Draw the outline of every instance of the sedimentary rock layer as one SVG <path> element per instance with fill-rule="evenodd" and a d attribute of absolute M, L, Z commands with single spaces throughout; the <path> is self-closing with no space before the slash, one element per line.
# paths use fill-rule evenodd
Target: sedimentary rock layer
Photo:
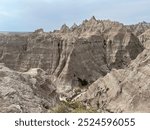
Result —
<path fill-rule="evenodd" d="M 96 20 L 94 16 L 90 20 L 86 20 L 79 26 L 75 25 L 70 28 L 65 25 L 63 25 L 61 29 L 53 32 L 45 32 L 41 29 L 35 31 L 34 33 L 26 35 L 0 35 L 0 62 L 5 63 L 7 67 L 19 71 L 27 71 L 31 68 L 41 68 L 48 73 L 51 77 L 52 82 L 57 86 L 58 91 L 62 92 L 68 91 L 72 89 L 72 87 L 80 86 L 81 87 L 88 86 L 100 77 L 105 76 L 113 68 L 119 69 L 127 67 L 131 60 L 135 59 L 139 53 L 143 51 L 144 48 L 137 37 L 127 27 L 120 23 L 116 22 L 112 22 L 108 20 L 100 21 L 102 20 Z"/>

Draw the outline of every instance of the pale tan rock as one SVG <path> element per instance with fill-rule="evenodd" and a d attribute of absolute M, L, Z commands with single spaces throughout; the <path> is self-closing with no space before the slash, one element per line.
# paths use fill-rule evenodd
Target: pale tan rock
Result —
<path fill-rule="evenodd" d="M 44 73 L 45 73 L 43 70 L 39 69 L 33 69 L 28 72 L 24 73 L 11 70 L 6 67 L 2 64 L 0 64 L 0 112 L 46 112 L 53 107 L 58 103 L 59 103 L 59 97 L 57 93 L 56 94 L 56 89 L 51 83 L 49 79 Z"/>
<path fill-rule="evenodd" d="M 39 29 L 32 33 L 0 33 L 0 62 L 5 63 L 6 67 L 2 64 L 0 66 L 0 94 L 1 112 L 45 112 L 59 102 L 59 98 L 65 100 L 70 100 L 74 101 L 81 100 L 88 107 L 92 106 L 94 108 L 99 112 L 149 112 L 149 52 L 150 44 L 149 33 L 150 25 L 144 22 L 134 25 L 128 26 L 118 22 L 107 20 L 97 20 L 94 16 L 88 20 L 85 20 L 79 25 L 74 24 L 71 28 L 64 24 L 60 30 L 56 30 L 52 32 L 46 32 L 42 29 Z M 144 50 L 145 47 L 148 50 Z"/>
<path fill-rule="evenodd" d="M 134 35 L 138 36 L 145 32 L 146 30 L 150 29 L 150 23 L 148 23 L 144 21 L 137 24 L 133 25 L 131 25 L 125 26 L 134 33 Z"/>
<path fill-rule="evenodd" d="M 138 37 L 141 42 L 145 48 L 150 48 L 150 29 L 147 30 L 139 36 Z"/>
<path fill-rule="evenodd" d="M 138 57 L 134 60 L 133 60 L 129 66 L 129 68 L 117 70 L 113 70 L 104 77 L 100 78 L 91 85 L 87 91 L 87 92 L 82 94 L 77 100 L 83 101 L 86 104 L 98 110 L 98 109 L 102 112 L 150 112 L 150 60 L 150 51 L 149 49 L 145 49 L 142 53 L 138 55 Z"/>
<path fill-rule="evenodd" d="M 5 63 L 9 68 L 21 71 L 27 71 L 31 68 L 40 68 L 47 72 L 51 77 L 52 82 L 57 86 L 57 90 L 61 92 L 65 92 L 70 90 L 76 86 L 83 87 L 88 86 L 100 77 L 105 76 L 113 68 L 123 68 L 127 67 L 131 60 L 135 59 L 138 54 L 143 51 L 143 47 L 137 37 L 132 34 L 123 24 L 117 22 L 113 22 L 109 20 L 102 21 L 98 20 L 94 16 L 89 20 L 85 20 L 81 25 L 77 26 L 72 30 L 64 24 L 59 31 L 47 33 L 42 30 L 44 29 L 38 29 L 33 33 L 27 36 L 21 37 L 23 36 L 7 36 L 7 37 L 0 46 L 0 61 Z M 7 41 L 10 37 L 10 39 L 7 43 Z M 14 43 L 16 42 L 19 44 Z"/>

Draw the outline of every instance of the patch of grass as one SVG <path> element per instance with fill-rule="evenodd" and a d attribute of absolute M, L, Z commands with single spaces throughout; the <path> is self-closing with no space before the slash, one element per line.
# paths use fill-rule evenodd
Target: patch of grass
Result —
<path fill-rule="evenodd" d="M 73 101 L 63 102 L 65 101 L 61 102 L 60 104 L 53 108 L 51 112 L 56 113 L 93 113 L 97 111 L 93 109 L 86 109 L 86 106 L 82 104 L 83 103 L 76 101 L 78 102 L 71 102 Z"/>
<path fill-rule="evenodd" d="M 53 111 L 51 112 L 58 113 L 68 113 L 69 111 L 68 107 L 62 102 L 51 110 Z"/>

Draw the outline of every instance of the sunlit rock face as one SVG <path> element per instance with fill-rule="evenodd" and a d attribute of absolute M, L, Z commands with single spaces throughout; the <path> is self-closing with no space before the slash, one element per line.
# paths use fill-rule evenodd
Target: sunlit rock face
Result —
<path fill-rule="evenodd" d="M 100 112 L 150 112 L 150 60 L 150 51 L 149 49 L 145 49 L 142 53 L 138 55 L 138 57 L 129 64 L 128 68 L 118 70 L 114 69 L 109 73 L 105 76 L 96 80 L 93 84 L 89 86 L 88 90 L 85 92 L 80 94 L 76 100 L 81 101 L 86 104 L 87 107 L 91 107 L 95 109 Z"/>
<path fill-rule="evenodd" d="M 61 29 L 53 32 L 44 32 L 41 28 L 32 33 L 28 34 L 22 34 L 8 35 L 0 34 L 0 62 L 3 62 L 8 67 L 14 70 L 25 72 L 32 68 L 40 68 L 47 72 L 51 76 L 51 80 L 56 87 L 57 87 L 57 91 L 62 92 L 70 91 L 73 88 L 77 86 L 82 87 L 91 85 L 97 79 L 104 76 L 114 68 L 118 69 L 127 67 L 131 60 L 135 59 L 139 53 L 143 51 L 144 48 L 138 38 L 131 31 L 131 30 L 122 24 L 117 22 L 113 22 L 109 20 L 97 20 L 94 16 L 89 20 L 85 20 L 82 24 L 78 26 L 75 24 L 70 28 L 64 24 Z"/>
<path fill-rule="evenodd" d="M 54 87 L 49 79 L 48 75 L 46 75 L 45 71 L 39 68 L 30 69 L 29 71 L 25 72 L 18 72 L 10 69 L 4 66 L 1 62 L 0 67 L 0 112 L 15 112 L 19 113 L 32 112 L 46 112 L 51 108 L 55 106 L 55 105 L 59 103 L 59 97 L 57 93 L 56 92 L 56 88 Z"/>

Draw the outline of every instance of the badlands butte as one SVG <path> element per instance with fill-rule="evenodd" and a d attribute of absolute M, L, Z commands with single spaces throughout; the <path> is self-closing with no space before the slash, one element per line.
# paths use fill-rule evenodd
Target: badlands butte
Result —
<path fill-rule="evenodd" d="M 71 28 L 64 24 L 60 30 L 55 30 L 52 32 L 44 32 L 43 29 L 39 29 L 32 33 L 7 33 L 1 32 L 0 35 L 0 112 L 112 112 L 150 112 L 150 23 L 143 22 L 133 25 L 125 25 L 121 23 L 108 20 L 98 20 L 93 16 L 90 20 L 85 20 L 79 25 L 74 24 Z"/>

